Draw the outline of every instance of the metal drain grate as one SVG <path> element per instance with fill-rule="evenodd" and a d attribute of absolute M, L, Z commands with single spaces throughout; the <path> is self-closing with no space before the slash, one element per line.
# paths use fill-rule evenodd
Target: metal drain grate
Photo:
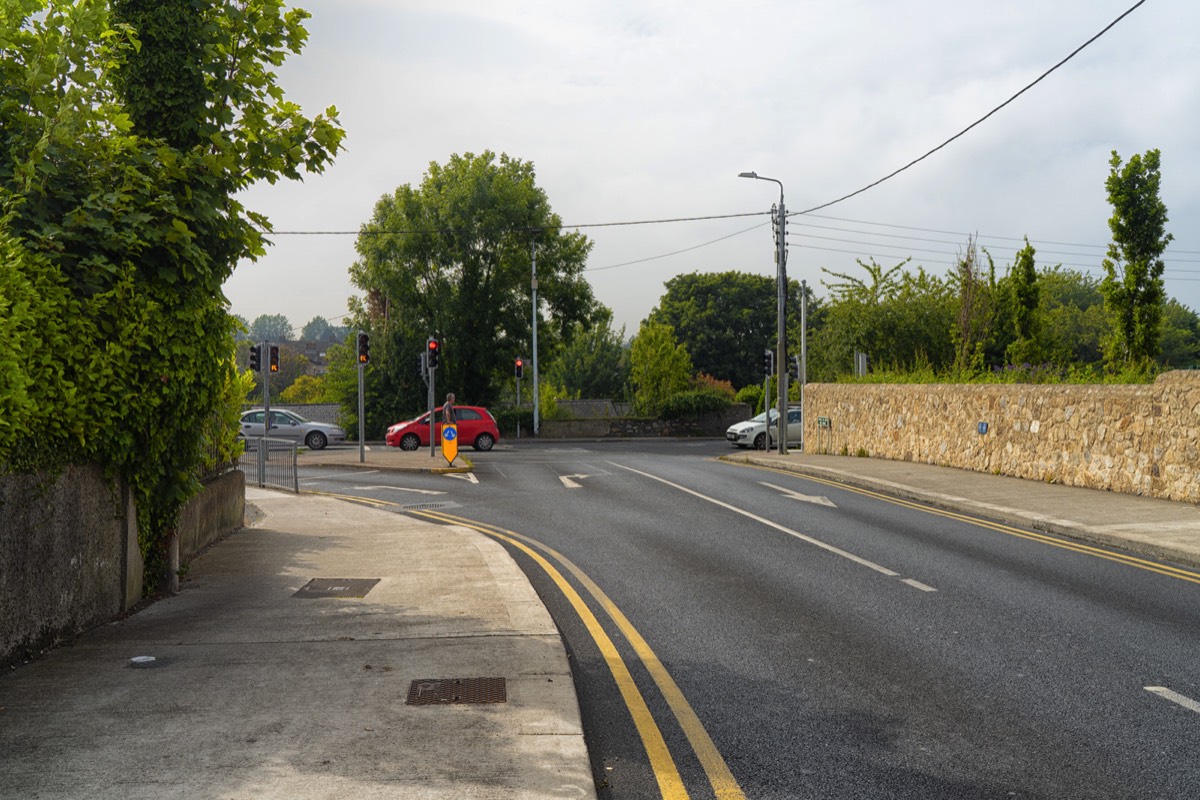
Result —
<path fill-rule="evenodd" d="M 303 598 L 363 598 L 381 579 L 318 578 L 314 578 L 294 593 L 292 597 Z"/>
<path fill-rule="evenodd" d="M 425 679 L 415 680 L 411 683 L 406 703 L 410 705 L 470 704 L 506 703 L 506 679 L 498 676 L 489 678 Z"/>
<path fill-rule="evenodd" d="M 408 504 L 400 507 L 404 510 L 434 510 L 447 507 L 450 504 L 444 503 L 424 503 Z"/>

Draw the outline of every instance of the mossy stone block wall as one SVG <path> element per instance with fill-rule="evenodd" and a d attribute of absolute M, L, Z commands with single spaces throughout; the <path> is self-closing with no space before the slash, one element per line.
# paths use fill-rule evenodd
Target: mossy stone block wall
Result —
<path fill-rule="evenodd" d="M 1162 374 L 1152 385 L 1057 385 L 999 384 L 965 385 L 811 384 L 806 387 L 805 439 L 807 452 L 858 455 L 917 462 L 1187 502 L 1200 502 L 1200 372 L 1179 371 Z"/>

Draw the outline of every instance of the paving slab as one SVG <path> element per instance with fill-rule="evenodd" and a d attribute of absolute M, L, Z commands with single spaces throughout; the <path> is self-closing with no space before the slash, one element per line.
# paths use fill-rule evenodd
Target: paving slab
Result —
<path fill-rule="evenodd" d="M 596 796 L 575 693 L 563 643 L 548 613 L 519 568 L 499 543 L 466 528 L 443 526 L 330 498 L 247 489 L 247 500 L 263 512 L 259 524 L 234 533 L 192 563 L 178 593 L 0 677 L 0 797 L 9 798 L 426 798 L 587 798 Z M 506 702 L 421 706 L 405 702 L 414 680 L 504 677 Z M 315 577 L 379 579 L 362 598 L 306 598 L 295 593 Z M 156 659 L 139 666 L 136 656 Z"/>

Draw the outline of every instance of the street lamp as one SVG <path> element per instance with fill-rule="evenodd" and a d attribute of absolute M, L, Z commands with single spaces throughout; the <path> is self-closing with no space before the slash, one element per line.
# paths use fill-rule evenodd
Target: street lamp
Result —
<path fill-rule="evenodd" d="M 780 186 L 780 197 L 777 209 L 776 230 L 777 302 L 777 342 L 776 365 L 783 365 L 787 364 L 786 353 L 786 294 L 787 290 L 786 267 L 786 214 L 784 200 L 783 184 L 780 180 L 758 175 L 755 171 L 739 173 L 739 177 L 774 182 Z M 787 395 L 786 380 L 781 372 L 777 370 L 778 399 L 777 397 L 778 453 L 782 455 L 787 454 L 786 435 L 787 407 Z M 769 438 L 769 423 L 767 429 Z"/>

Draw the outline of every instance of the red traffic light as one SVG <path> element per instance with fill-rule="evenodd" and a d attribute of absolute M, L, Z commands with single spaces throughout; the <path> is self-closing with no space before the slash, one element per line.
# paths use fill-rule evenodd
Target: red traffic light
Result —
<path fill-rule="evenodd" d="M 431 337 L 427 341 L 427 367 L 430 369 L 435 369 L 439 366 L 440 346 L 439 340 Z"/>
<path fill-rule="evenodd" d="M 515 359 L 515 377 L 519 379 L 519 378 L 523 377 L 524 360 L 519 357 Z"/>

